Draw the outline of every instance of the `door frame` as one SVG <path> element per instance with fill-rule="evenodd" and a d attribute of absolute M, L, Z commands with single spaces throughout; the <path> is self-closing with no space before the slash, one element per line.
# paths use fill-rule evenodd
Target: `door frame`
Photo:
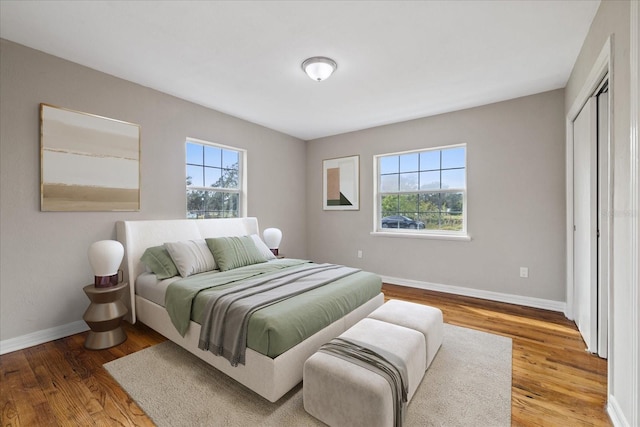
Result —
<path fill-rule="evenodd" d="M 631 219 L 631 262 L 630 281 L 632 301 L 632 312 L 630 326 L 632 341 L 631 374 L 631 395 L 632 409 L 630 425 L 640 425 L 640 287 L 639 283 L 640 275 L 639 269 L 640 257 L 640 219 L 638 214 L 640 206 L 640 99 L 638 92 L 640 88 L 640 6 L 637 2 L 631 2 L 630 7 L 630 112 L 630 206 L 631 212 L 635 212 Z M 611 414 L 612 409 L 607 408 Z M 613 369 L 609 369 L 610 375 Z"/>

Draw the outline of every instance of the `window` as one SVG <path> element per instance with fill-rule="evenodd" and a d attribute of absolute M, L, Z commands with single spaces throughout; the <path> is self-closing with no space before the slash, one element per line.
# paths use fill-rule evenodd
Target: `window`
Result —
<path fill-rule="evenodd" d="M 466 144 L 409 152 L 380 155 L 373 158 L 377 182 L 375 198 L 375 231 L 379 232 L 443 235 L 466 235 Z"/>
<path fill-rule="evenodd" d="M 244 164 L 246 156 L 246 151 L 193 139 L 186 139 L 186 210 L 187 218 L 224 218 L 244 216 L 246 201 L 245 180 L 243 174 L 245 169 Z"/>

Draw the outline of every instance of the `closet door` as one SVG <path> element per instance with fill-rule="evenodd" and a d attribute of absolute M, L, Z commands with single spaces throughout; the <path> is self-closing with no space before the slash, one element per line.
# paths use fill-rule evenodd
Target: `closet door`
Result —
<path fill-rule="evenodd" d="M 591 97 L 573 123 L 574 139 L 574 237 L 574 286 L 575 318 L 578 328 L 582 335 L 588 350 L 593 353 L 597 352 L 598 339 L 597 326 L 598 291 L 597 274 L 597 102 L 596 97 Z"/>
<path fill-rule="evenodd" d="M 598 275 L 597 279 L 598 293 L 597 315 L 598 319 L 598 337 L 597 350 L 599 357 L 608 358 L 608 341 L 609 293 L 610 285 L 609 281 L 610 271 L 610 209 L 609 150 L 609 92 L 602 92 L 597 96 L 598 102 L 598 139 L 597 143 L 598 157 L 597 161 L 598 179 L 597 196 L 598 200 L 597 223 L 597 237 Z"/>

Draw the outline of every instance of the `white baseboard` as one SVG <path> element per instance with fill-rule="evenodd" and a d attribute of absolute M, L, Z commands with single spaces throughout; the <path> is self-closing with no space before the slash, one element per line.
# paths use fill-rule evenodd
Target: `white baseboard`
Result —
<path fill-rule="evenodd" d="M 78 321 L 55 327 L 35 332 L 9 339 L 0 341 L 0 355 L 23 349 L 72 335 L 89 330 L 88 326 L 83 320 Z"/>
<path fill-rule="evenodd" d="M 607 408 L 607 412 L 611 420 L 614 427 L 631 427 L 631 425 L 626 419 L 623 412 L 620 407 L 615 397 L 609 394 L 608 399 Z"/>
<path fill-rule="evenodd" d="M 381 276 L 383 282 L 393 284 L 460 295 L 538 308 L 561 312 L 565 311 L 565 303 L 563 302 L 506 294 L 468 288 L 431 283 L 385 276 Z M 0 355 L 19 350 L 89 330 L 87 325 L 83 320 L 9 339 L 0 341 Z"/>
<path fill-rule="evenodd" d="M 556 301 L 495 292 L 475 289 L 462 287 L 439 284 L 385 276 L 381 276 L 383 282 L 386 283 L 423 289 L 489 300 L 543 309 L 565 313 L 566 303 L 561 301 Z"/>

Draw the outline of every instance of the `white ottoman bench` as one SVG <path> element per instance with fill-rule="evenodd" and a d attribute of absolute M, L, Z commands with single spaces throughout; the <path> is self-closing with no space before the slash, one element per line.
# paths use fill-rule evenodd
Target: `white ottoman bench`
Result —
<path fill-rule="evenodd" d="M 390 385 L 383 377 L 368 369 L 327 353 L 316 352 L 305 362 L 303 370 L 303 398 L 305 410 L 314 417 L 333 427 L 344 426 L 382 427 L 393 426 L 394 422 L 393 397 Z M 340 337 L 355 340 L 381 348 L 392 353 L 403 360 L 407 369 L 408 389 L 408 401 L 412 398 L 426 371 L 426 348 L 424 334 L 415 330 L 375 319 L 365 318 L 360 321 L 343 333 Z"/>
<path fill-rule="evenodd" d="M 394 421 L 393 408 L 393 396 L 389 383 L 378 374 L 344 359 L 322 352 L 317 352 L 305 362 L 303 373 L 303 393 L 304 407 L 307 412 L 330 426 L 352 426 L 383 427 L 393 426 Z M 390 300 L 342 334 L 341 338 L 357 340 L 391 352 L 402 359 L 407 367 L 408 387 L 408 400 L 410 401 L 442 343 L 443 337 L 443 318 L 441 310 L 436 308 L 398 300 Z"/>
<path fill-rule="evenodd" d="M 397 300 L 389 300 L 366 317 L 383 321 L 415 330 L 420 332 L 424 335 L 426 343 L 426 368 L 429 367 L 441 345 L 443 340 L 443 318 L 442 311 L 437 308 L 420 304 Z"/>

